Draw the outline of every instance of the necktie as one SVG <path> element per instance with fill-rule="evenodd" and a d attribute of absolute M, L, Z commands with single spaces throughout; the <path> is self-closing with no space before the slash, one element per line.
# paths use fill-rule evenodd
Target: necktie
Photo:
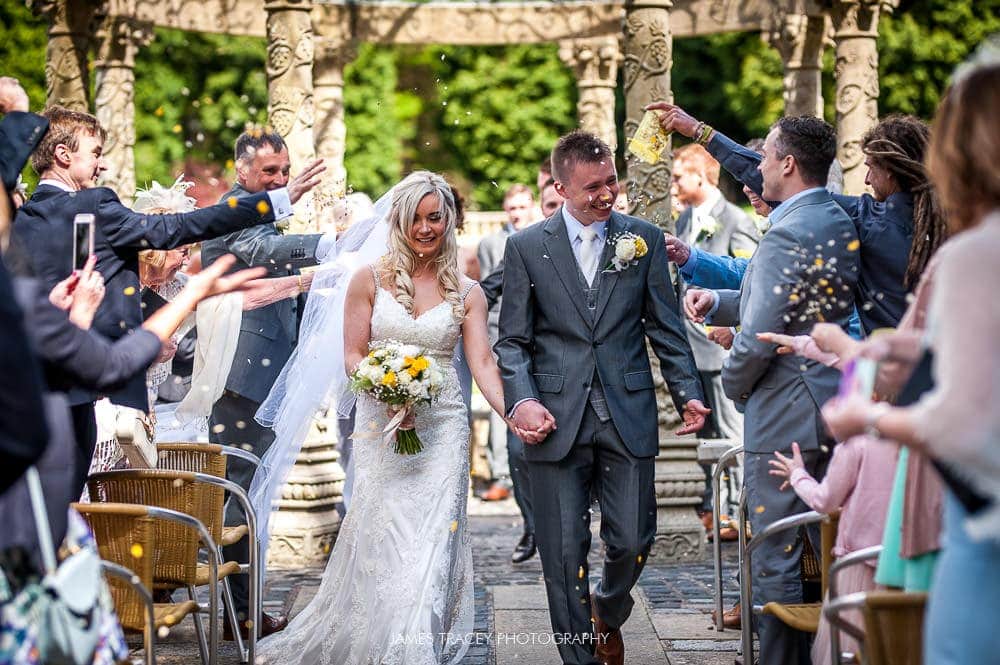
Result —
<path fill-rule="evenodd" d="M 598 239 L 596 231 L 588 226 L 581 229 L 579 235 L 581 245 L 579 253 L 580 267 L 589 287 L 593 283 L 597 268 L 598 254 L 596 250 L 597 240 Z"/>

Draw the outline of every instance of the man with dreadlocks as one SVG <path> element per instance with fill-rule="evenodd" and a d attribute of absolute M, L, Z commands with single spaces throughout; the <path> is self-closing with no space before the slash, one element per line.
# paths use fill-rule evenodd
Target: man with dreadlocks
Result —
<path fill-rule="evenodd" d="M 895 327 L 906 309 L 908 293 L 914 288 L 931 255 L 945 238 L 945 224 L 932 188 L 923 169 L 923 162 L 929 134 L 927 124 L 913 116 L 894 115 L 884 119 L 863 137 L 862 147 L 868 172 L 866 182 L 874 192 L 857 196 L 834 194 L 834 198 L 854 221 L 860 241 L 860 271 L 856 291 L 856 300 L 863 329 L 866 335 L 879 328 Z M 697 140 L 738 180 L 760 195 L 762 190 L 762 178 L 757 168 L 761 160 L 759 154 L 740 145 L 672 104 L 657 102 L 646 108 L 661 110 L 661 123 L 665 130 L 674 131 Z M 725 261 L 727 257 L 717 257 L 692 250 L 689 260 Z"/>

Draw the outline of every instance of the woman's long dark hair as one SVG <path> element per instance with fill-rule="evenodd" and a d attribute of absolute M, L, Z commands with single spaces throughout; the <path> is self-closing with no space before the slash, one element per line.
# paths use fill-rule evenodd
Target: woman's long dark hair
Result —
<path fill-rule="evenodd" d="M 891 115 L 882 120 L 864 136 L 862 147 L 864 153 L 893 176 L 901 191 L 911 193 L 913 200 L 913 238 L 903 285 L 909 289 L 916 285 L 930 258 L 947 237 L 948 231 L 938 197 L 925 169 L 924 162 L 930 134 L 928 125 L 917 117 L 906 115 Z"/>

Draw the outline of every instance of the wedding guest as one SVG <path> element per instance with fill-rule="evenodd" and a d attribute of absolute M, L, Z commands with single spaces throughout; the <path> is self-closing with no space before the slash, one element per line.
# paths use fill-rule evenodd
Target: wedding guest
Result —
<path fill-rule="evenodd" d="M 851 216 L 863 245 L 856 298 L 863 330 L 867 335 L 878 328 L 895 327 L 907 306 L 907 297 L 919 278 L 916 268 L 929 255 L 928 247 L 941 239 L 933 237 L 934 200 L 917 180 L 927 143 L 928 131 L 926 124 L 912 116 L 890 116 L 880 121 L 861 141 L 867 168 L 866 182 L 874 193 L 857 196 L 834 195 L 835 200 Z M 647 107 L 664 111 L 661 117 L 663 127 L 696 139 L 735 177 L 756 193 L 761 195 L 760 154 L 737 144 L 724 135 L 689 115 L 680 107 L 659 101 Z"/>
<path fill-rule="evenodd" d="M 24 247 L 30 266 L 47 290 L 66 277 L 72 268 L 73 218 L 80 213 L 95 214 L 94 250 L 99 273 L 108 275 L 107 294 L 93 321 L 95 329 L 110 340 L 120 339 L 141 324 L 142 314 L 139 298 L 138 253 L 145 249 L 167 249 L 289 215 L 292 203 L 314 186 L 317 169 L 280 192 L 273 192 L 180 215 L 160 215 L 154 220 L 126 208 L 111 189 L 96 186 L 97 178 L 107 169 L 102 155 L 105 131 L 93 115 L 54 106 L 44 111 L 50 129 L 31 157 L 32 165 L 41 178 L 32 198 L 17 212 L 13 231 Z M 90 460 L 97 438 L 93 406 L 96 394 L 89 390 L 74 390 L 70 395 L 74 427 L 82 459 Z M 109 394 L 112 402 L 143 410 L 148 407 L 144 376 L 136 375 L 121 388 Z"/>
<path fill-rule="evenodd" d="M 263 458 L 274 439 L 274 431 L 259 424 L 255 415 L 291 354 L 297 338 L 299 303 L 296 298 L 285 298 L 263 307 L 243 312 L 234 358 L 221 395 L 212 406 L 209 428 L 211 442 L 240 447 L 248 446 L 255 455 Z M 203 242 L 201 250 L 203 265 L 210 265 L 221 256 L 230 253 L 237 257 L 237 265 L 244 267 L 265 267 L 270 277 L 290 278 L 299 284 L 299 293 L 308 290 L 307 276 L 300 274 L 300 268 L 317 265 L 334 246 L 334 234 L 281 234 L 272 222 L 224 234 Z M 265 195 L 272 196 L 320 173 L 323 168 L 319 160 L 310 164 L 295 178 L 290 177 L 291 163 L 287 147 L 280 134 L 255 129 L 244 132 L 236 140 L 234 154 L 238 180 L 221 201 L 254 201 Z M 226 477 L 249 490 L 255 467 L 242 460 L 230 460 Z M 247 616 L 248 581 L 244 573 L 230 579 L 238 616 Z M 247 561 L 249 544 L 246 538 L 222 549 L 227 560 Z M 262 617 L 261 636 L 284 628 L 288 620 L 264 613 Z M 236 502 L 228 502 L 226 524 L 240 524 L 244 519 Z M 227 641 L 234 638 L 233 627 L 227 623 L 222 635 Z M 248 638 L 250 629 L 241 624 L 241 633 Z"/>
<path fill-rule="evenodd" d="M 1000 315 L 994 291 L 1000 277 L 1000 181 L 990 165 L 1000 159 L 1000 138 L 993 111 L 1000 102 L 1000 67 L 995 55 L 958 73 L 944 97 L 936 115 L 927 156 L 927 168 L 936 187 L 952 233 L 956 236 L 939 252 L 940 260 L 928 315 L 929 351 L 933 353 L 933 388 L 909 407 L 894 407 L 855 396 L 830 402 L 823 410 L 828 427 L 840 439 L 869 429 L 933 456 L 946 483 L 943 545 L 929 598 L 924 635 L 924 662 L 944 665 L 995 662 L 993 631 L 1000 617 L 995 599 L 1000 595 L 1000 578 L 994 573 L 1000 564 L 1000 446 L 1000 420 L 995 409 L 1000 397 L 1000 354 L 996 353 L 995 340 L 1000 333 Z M 894 357 L 920 358 L 920 336 L 912 335 L 885 350 Z"/>

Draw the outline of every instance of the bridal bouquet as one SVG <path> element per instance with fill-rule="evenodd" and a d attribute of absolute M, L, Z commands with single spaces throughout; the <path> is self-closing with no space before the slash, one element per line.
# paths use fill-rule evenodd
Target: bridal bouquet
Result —
<path fill-rule="evenodd" d="M 400 426 L 413 411 L 416 404 L 429 403 L 439 393 L 444 383 L 445 375 L 435 359 L 417 346 L 390 341 L 370 343 L 370 351 L 350 376 L 351 390 L 356 393 L 365 393 L 394 408 L 395 414 L 383 430 L 386 444 L 395 439 L 395 451 L 399 454 L 415 454 L 421 452 L 422 445 L 414 429 L 404 429 Z"/>

